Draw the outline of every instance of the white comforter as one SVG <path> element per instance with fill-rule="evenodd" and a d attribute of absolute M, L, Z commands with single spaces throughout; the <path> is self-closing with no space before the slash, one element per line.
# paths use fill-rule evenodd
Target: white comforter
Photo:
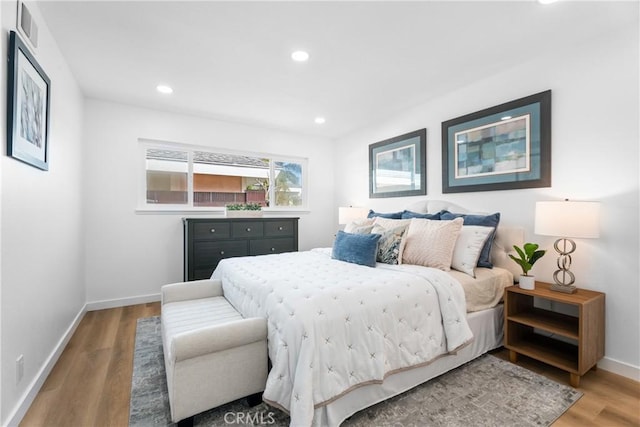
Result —
<path fill-rule="evenodd" d="M 460 284 L 442 271 L 425 268 L 418 274 L 383 268 L 371 268 L 331 259 L 327 251 L 311 251 L 253 257 L 231 258 L 221 261 L 212 277 L 221 279 L 225 296 L 244 317 L 268 317 L 269 355 L 273 365 L 269 374 L 263 399 L 290 412 L 292 426 L 312 425 L 314 409 L 358 386 L 381 381 L 391 373 L 428 363 L 441 355 L 455 351 L 472 340 L 472 333 L 466 321 L 465 296 Z"/>

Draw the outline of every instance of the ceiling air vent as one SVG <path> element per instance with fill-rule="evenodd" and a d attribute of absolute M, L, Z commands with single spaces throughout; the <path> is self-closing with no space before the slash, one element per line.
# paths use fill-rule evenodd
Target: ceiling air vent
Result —
<path fill-rule="evenodd" d="M 23 2 L 19 1 L 18 4 L 18 20 L 17 24 L 22 33 L 29 41 L 34 48 L 37 48 L 38 44 L 38 27 L 33 18 L 31 13 Z"/>

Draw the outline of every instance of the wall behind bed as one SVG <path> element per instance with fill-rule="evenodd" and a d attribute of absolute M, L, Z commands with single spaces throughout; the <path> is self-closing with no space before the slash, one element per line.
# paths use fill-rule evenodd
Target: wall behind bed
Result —
<path fill-rule="evenodd" d="M 397 116 L 338 140 L 336 160 L 336 181 L 343 184 L 336 188 L 336 206 L 365 206 L 381 211 L 393 211 L 415 203 L 419 198 L 368 199 L 368 144 L 426 127 L 427 131 L 427 198 L 452 202 L 475 211 L 501 212 L 504 223 L 525 226 L 527 240 L 539 242 L 551 252 L 534 267 L 534 273 L 542 280 L 551 281 L 556 259 L 553 247 L 555 238 L 533 235 L 535 201 L 569 198 L 576 200 L 598 200 L 603 202 L 601 236 L 598 240 L 579 239 L 572 269 L 577 275 L 578 286 L 606 292 L 606 354 L 601 367 L 639 380 L 640 353 L 639 276 L 639 144 L 638 21 L 633 25 L 576 46 L 563 46 L 561 41 L 548 55 L 503 71 L 499 74 L 418 106 Z M 446 120 L 548 89 L 552 89 L 552 188 L 450 194 L 442 195 L 441 164 L 441 123 Z"/>

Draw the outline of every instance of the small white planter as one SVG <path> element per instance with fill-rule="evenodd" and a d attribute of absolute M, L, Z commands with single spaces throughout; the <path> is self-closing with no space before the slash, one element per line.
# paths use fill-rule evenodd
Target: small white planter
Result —
<path fill-rule="evenodd" d="M 530 290 L 534 290 L 535 288 L 535 278 L 534 276 L 530 276 L 520 275 L 519 280 L 519 287 L 522 289 Z"/>
<path fill-rule="evenodd" d="M 262 217 L 262 213 L 264 213 L 260 210 L 226 210 L 226 217 L 231 218 L 249 218 Z"/>

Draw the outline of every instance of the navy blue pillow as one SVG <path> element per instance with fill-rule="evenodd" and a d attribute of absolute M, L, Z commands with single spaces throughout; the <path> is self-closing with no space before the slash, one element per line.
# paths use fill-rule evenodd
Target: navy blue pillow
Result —
<path fill-rule="evenodd" d="M 423 213 L 419 213 L 411 211 L 405 210 L 402 214 L 402 219 L 420 218 L 424 219 L 439 220 L 441 219 L 441 214 L 442 214 L 448 211 L 441 211 L 433 214 Z"/>
<path fill-rule="evenodd" d="M 372 210 L 370 210 L 368 214 L 367 218 L 382 217 L 382 218 L 395 219 L 402 219 L 402 216 L 403 212 L 383 213 L 376 212 Z"/>
<path fill-rule="evenodd" d="M 481 251 L 477 266 L 480 267 L 493 268 L 490 258 L 491 250 L 497 228 L 500 218 L 500 213 L 496 213 L 489 215 L 460 214 L 448 212 L 443 212 L 441 215 L 441 220 L 451 220 L 459 217 L 463 218 L 463 225 L 468 225 L 489 226 L 495 228 L 493 230 L 487 239 Z"/>
<path fill-rule="evenodd" d="M 376 259 L 378 242 L 381 236 L 380 234 L 359 234 L 349 233 L 339 230 L 335 239 L 332 252 L 332 258 L 347 262 L 373 267 L 376 265 Z"/>

